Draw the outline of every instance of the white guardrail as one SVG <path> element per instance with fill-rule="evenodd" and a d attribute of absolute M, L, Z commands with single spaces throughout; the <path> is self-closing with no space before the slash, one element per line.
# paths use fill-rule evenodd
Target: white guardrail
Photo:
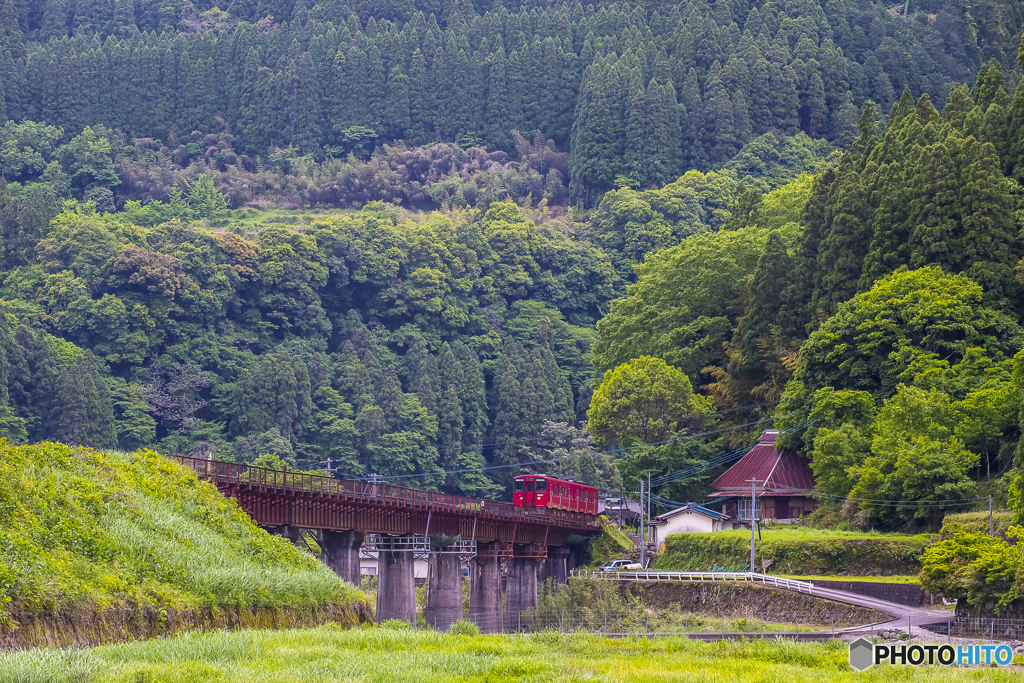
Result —
<path fill-rule="evenodd" d="M 668 581 L 711 582 L 730 581 L 759 583 L 793 591 L 810 593 L 814 587 L 813 583 L 757 573 L 735 572 L 683 572 L 661 571 L 587 571 L 573 570 L 571 575 L 583 578 L 612 579 L 624 581 Z"/>

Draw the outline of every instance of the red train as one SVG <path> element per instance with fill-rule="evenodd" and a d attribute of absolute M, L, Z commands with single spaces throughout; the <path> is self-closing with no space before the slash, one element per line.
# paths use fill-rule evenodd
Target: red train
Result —
<path fill-rule="evenodd" d="M 515 477 L 513 481 L 513 503 L 518 506 L 559 509 L 589 514 L 598 514 L 598 488 L 550 477 L 540 474 L 530 474 Z"/>

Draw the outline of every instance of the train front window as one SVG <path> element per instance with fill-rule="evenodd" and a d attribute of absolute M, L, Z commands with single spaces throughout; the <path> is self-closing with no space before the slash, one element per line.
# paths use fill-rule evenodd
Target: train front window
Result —
<path fill-rule="evenodd" d="M 527 483 L 527 492 L 530 493 L 534 493 L 535 491 L 535 482 L 532 480 L 527 480 L 526 485 Z"/>
<path fill-rule="evenodd" d="M 514 493 L 522 493 L 524 490 L 524 481 L 521 479 L 514 479 Z"/>
<path fill-rule="evenodd" d="M 536 482 L 537 489 L 537 493 L 542 493 L 546 492 L 547 488 L 545 479 L 537 479 Z"/>

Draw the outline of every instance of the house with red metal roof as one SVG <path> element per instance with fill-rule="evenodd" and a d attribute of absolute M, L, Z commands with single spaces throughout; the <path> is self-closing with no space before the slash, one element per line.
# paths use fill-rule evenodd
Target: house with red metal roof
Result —
<path fill-rule="evenodd" d="M 800 457 L 791 449 L 778 449 L 774 446 L 780 432 L 768 429 L 760 436 L 756 445 L 740 460 L 714 481 L 711 485 L 713 492 L 707 496 L 713 499 L 706 507 L 714 507 L 731 518 L 749 523 L 751 516 L 751 488 L 753 482 L 756 505 L 756 518 L 762 521 L 773 520 L 783 523 L 792 523 L 815 508 L 815 500 L 809 495 L 815 484 L 814 476 L 806 459 Z"/>

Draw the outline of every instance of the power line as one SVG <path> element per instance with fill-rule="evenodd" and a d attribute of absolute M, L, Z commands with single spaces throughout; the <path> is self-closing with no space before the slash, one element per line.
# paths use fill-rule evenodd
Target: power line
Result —
<path fill-rule="evenodd" d="M 817 492 L 812 489 L 787 489 L 788 493 L 806 494 L 818 498 L 822 498 L 840 502 L 852 501 L 870 506 L 885 507 L 902 507 L 916 509 L 941 508 L 971 506 L 976 502 L 972 500 L 926 501 L 912 501 L 884 499 L 868 499 L 836 496 Z M 664 507 L 681 507 L 687 504 L 656 495 L 651 495 L 652 502 Z"/>
<path fill-rule="evenodd" d="M 577 455 L 548 460 L 538 460 L 487 466 L 483 467 L 431 472 L 426 472 L 380 477 L 376 477 L 376 481 L 416 478 L 499 470 L 504 469 L 562 462 L 566 460 L 597 455 L 607 455 L 676 442 L 721 433 L 755 425 L 776 419 L 774 417 L 715 430 L 692 434 L 686 434 L 673 437 L 660 441 L 597 451 L 588 452 Z M 368 481 L 372 479 L 364 477 L 351 479 L 355 481 Z"/>
<path fill-rule="evenodd" d="M 758 443 L 741 447 L 715 457 L 703 463 L 697 464 L 687 468 L 666 474 L 651 480 L 652 486 L 661 486 L 682 479 L 689 478 L 703 471 L 741 458 L 752 450 Z M 805 418 L 782 433 L 787 434 L 801 429 L 809 424 L 809 420 Z"/>

